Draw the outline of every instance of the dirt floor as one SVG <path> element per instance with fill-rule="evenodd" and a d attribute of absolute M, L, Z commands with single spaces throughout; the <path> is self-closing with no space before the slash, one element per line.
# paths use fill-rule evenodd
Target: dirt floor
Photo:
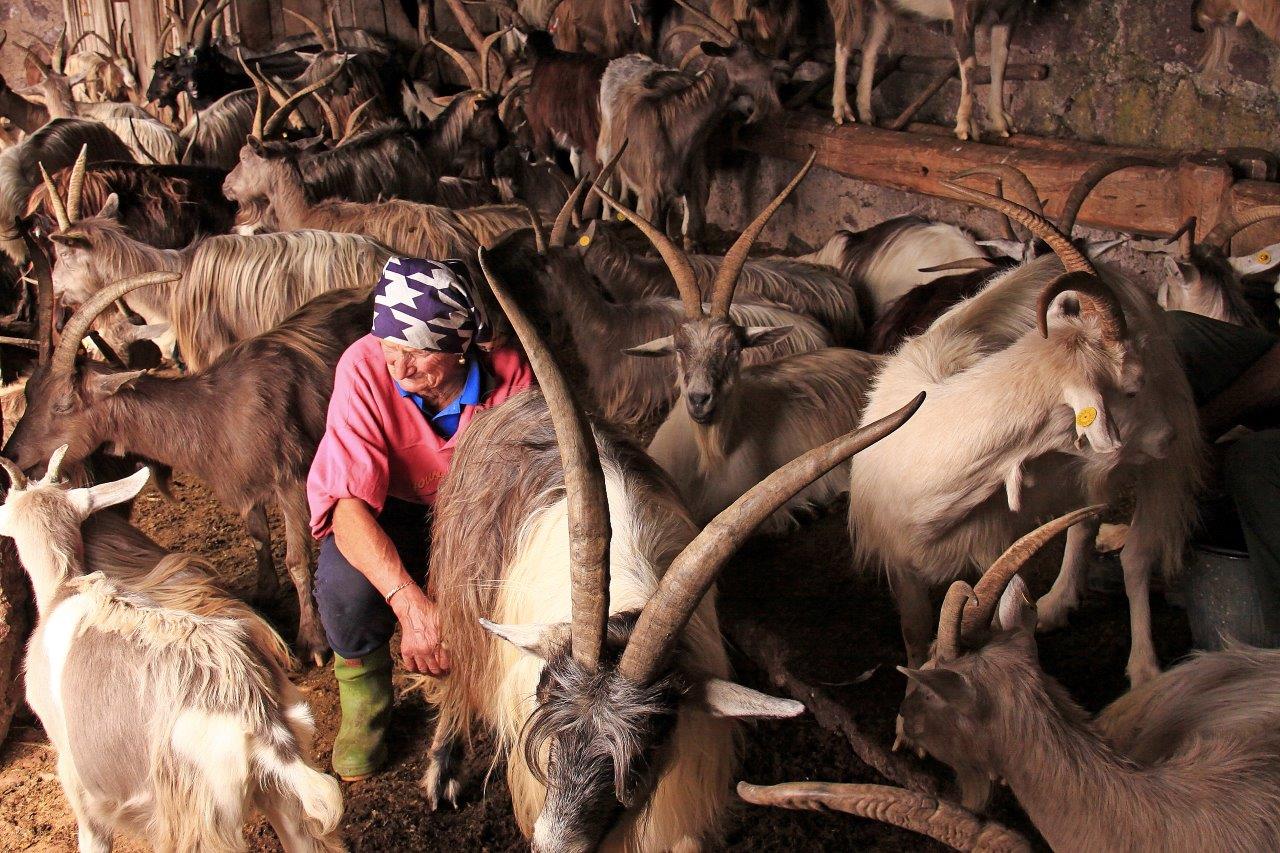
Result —
<path fill-rule="evenodd" d="M 727 569 L 721 587 L 721 613 L 728 630 L 752 620 L 768 626 L 795 650 L 791 665 L 797 676 L 832 693 L 849 709 L 864 732 L 883 745 L 891 742 L 894 715 L 903 691 L 903 679 L 893 668 L 903 661 L 895 615 L 884 584 L 879 579 L 851 575 L 842 507 L 786 538 L 751 542 Z M 424 769 L 432 724 L 432 712 L 417 696 L 407 693 L 398 704 L 391 734 L 393 765 L 378 778 L 345 786 L 346 808 L 343 833 L 352 851 L 527 850 L 514 823 L 501 768 L 490 774 L 493 756 L 483 743 L 467 763 L 461 809 L 431 814 L 415 786 Z M 1115 558 L 1099 558 L 1094 586 L 1110 585 L 1111 593 L 1093 589 L 1068 629 L 1045 636 L 1040 646 L 1043 663 L 1088 709 L 1096 711 L 1126 688 L 1123 670 L 1128 645 L 1127 613 Z M 54 776 L 55 757 L 34 719 L 24 718 L 0 756 L 0 851 L 58 851 L 75 849 L 75 823 Z M 725 834 L 726 850 L 941 850 L 919 836 L 848 816 L 764 809 L 745 805 L 735 812 Z M 140 499 L 134 520 L 165 546 L 202 553 L 218 564 L 233 589 L 245 591 L 253 558 L 238 519 L 213 502 L 199 485 L 178 481 L 172 505 L 150 491 Z M 857 760 L 845 740 L 805 718 L 749 728 L 740 778 L 759 783 L 799 780 L 884 781 Z M 317 759 L 324 763 L 337 724 L 336 689 L 329 670 L 303 671 L 298 678 L 315 711 L 320 731 Z M 1157 594 L 1153 603 L 1158 650 L 1166 665 L 1185 653 L 1190 642 L 1185 616 Z M 1046 590 L 1062 546 L 1057 544 L 1038 560 L 1031 574 L 1034 591 Z M 995 804 L 994 816 L 1025 832 L 1035 832 L 1005 791 Z M 252 850 L 280 850 L 270 829 L 260 821 L 251 827 Z M 768 690 L 759 670 L 739 654 L 734 659 L 742 680 Z M 288 636 L 296 617 L 283 593 L 279 612 L 269 614 Z M 145 849 L 122 838 L 115 849 L 129 853 Z M 929 769 L 946 780 L 946 769 L 930 763 Z M 277 558 L 283 557 L 277 527 Z"/>

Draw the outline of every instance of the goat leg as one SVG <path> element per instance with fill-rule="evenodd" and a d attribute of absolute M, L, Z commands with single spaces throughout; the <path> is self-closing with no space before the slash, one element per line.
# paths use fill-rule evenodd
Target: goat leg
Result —
<path fill-rule="evenodd" d="M 990 28 L 990 82 L 988 90 L 988 116 L 990 129 L 999 136 L 1007 137 L 1016 131 L 1012 117 L 1004 108 L 1004 86 L 1012 24 L 1008 22 L 996 22 Z"/>
<path fill-rule="evenodd" d="M 1131 685 L 1136 687 L 1160 675 L 1160 666 L 1155 651 L 1152 634 L 1149 592 L 1150 576 L 1161 555 L 1162 547 L 1160 539 L 1153 534 L 1153 513 L 1144 511 L 1142 498 L 1139 494 L 1132 525 L 1121 558 L 1130 615 L 1131 647 L 1126 669 Z"/>
<path fill-rule="evenodd" d="M 955 136 L 961 140 L 977 140 L 981 134 L 973 115 L 973 87 L 976 68 L 974 20 L 968 4 L 962 0 L 952 0 L 953 16 L 953 46 L 959 70 L 961 89 L 955 124 Z"/>
<path fill-rule="evenodd" d="M 420 783 L 432 811 L 437 811 L 442 802 L 447 802 L 452 808 L 457 809 L 460 786 L 457 776 L 457 769 L 461 752 L 461 740 L 451 723 L 442 715 L 437 723 L 430 750 L 429 766 Z"/>
<path fill-rule="evenodd" d="M 892 13 L 877 3 L 869 35 L 864 43 L 858 84 L 857 101 L 858 117 L 860 121 L 869 125 L 874 125 L 876 120 L 871 101 L 875 80 L 875 70 L 878 56 L 886 41 L 892 24 Z"/>
<path fill-rule="evenodd" d="M 241 515 L 249 535 L 253 539 L 257 568 L 257 576 L 251 601 L 260 608 L 273 602 L 279 591 L 279 583 L 272 556 L 271 535 L 265 506 L 259 502 L 242 511 Z"/>
<path fill-rule="evenodd" d="M 1050 591 L 1037 602 L 1038 617 L 1037 626 L 1039 630 L 1051 630 L 1065 626 L 1070 612 L 1075 608 L 1079 600 L 1086 577 L 1094 542 L 1100 522 L 1096 516 L 1080 522 L 1068 529 L 1064 554 L 1059 574 Z"/>
<path fill-rule="evenodd" d="M 70 750 L 60 750 L 57 765 L 57 774 L 62 788 L 71 806 L 77 822 L 78 850 L 82 853 L 111 853 L 113 832 L 111 826 L 101 821 L 94 813 L 74 765 Z"/>
<path fill-rule="evenodd" d="M 295 489 L 281 489 L 279 503 L 284 518 L 286 541 L 286 566 L 297 595 L 299 611 L 299 625 L 296 640 L 297 652 L 301 659 L 309 660 L 319 667 L 327 659 L 330 649 L 322 629 L 313 593 L 312 542 L 309 531 L 309 513 L 304 487 L 299 483 Z"/>
<path fill-rule="evenodd" d="M 909 666 L 914 668 L 922 666 L 930 657 L 929 651 L 934 631 L 934 616 L 930 602 L 928 584 L 910 569 L 891 572 L 891 590 L 899 611 L 901 625 Z"/>

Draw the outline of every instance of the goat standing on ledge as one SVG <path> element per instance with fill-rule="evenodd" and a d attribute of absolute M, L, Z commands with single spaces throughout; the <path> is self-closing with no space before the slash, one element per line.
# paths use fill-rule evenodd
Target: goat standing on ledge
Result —
<path fill-rule="evenodd" d="M 278 636 L 245 606 L 218 591 L 209 580 L 203 563 L 185 555 L 167 556 L 145 576 L 84 575 L 81 524 L 95 511 L 133 499 L 148 481 L 146 468 L 126 479 L 89 488 L 67 489 L 58 483 L 61 449 L 50 460 L 45 478 L 33 484 L 7 459 L 0 460 L 12 483 L 0 513 L 0 535 L 12 536 L 35 591 L 39 619 L 25 658 L 26 696 L 57 751 L 59 780 L 77 818 L 79 849 L 87 853 L 110 851 L 115 829 L 144 837 L 158 850 L 243 850 L 243 827 L 250 803 L 265 812 L 288 853 L 343 850 L 337 831 L 343 807 L 337 782 L 309 764 L 313 725 L 309 709 L 285 674 L 289 656 Z"/>

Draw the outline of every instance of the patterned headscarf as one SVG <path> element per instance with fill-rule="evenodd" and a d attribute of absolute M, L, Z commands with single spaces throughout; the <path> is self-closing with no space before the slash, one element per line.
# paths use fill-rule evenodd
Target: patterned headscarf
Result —
<path fill-rule="evenodd" d="M 490 341 L 492 336 L 483 308 L 473 297 L 470 278 L 463 264 L 457 261 L 438 261 L 406 257 L 390 257 L 386 263 L 376 288 L 372 332 L 375 337 L 412 348 L 459 354 L 466 352 L 473 342 L 482 344 Z"/>

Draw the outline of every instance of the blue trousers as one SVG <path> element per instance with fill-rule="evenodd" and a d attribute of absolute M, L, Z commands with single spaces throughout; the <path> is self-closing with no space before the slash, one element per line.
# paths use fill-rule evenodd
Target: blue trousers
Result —
<path fill-rule="evenodd" d="M 321 541 L 316 569 L 315 594 L 321 623 L 331 647 L 337 655 L 349 659 L 360 658 L 388 643 L 397 625 L 394 613 L 376 588 L 341 554 L 331 533 Z M 389 498 L 377 521 L 391 540 L 411 577 L 420 584 L 425 580 L 428 558 L 430 509 L 424 506 Z"/>

